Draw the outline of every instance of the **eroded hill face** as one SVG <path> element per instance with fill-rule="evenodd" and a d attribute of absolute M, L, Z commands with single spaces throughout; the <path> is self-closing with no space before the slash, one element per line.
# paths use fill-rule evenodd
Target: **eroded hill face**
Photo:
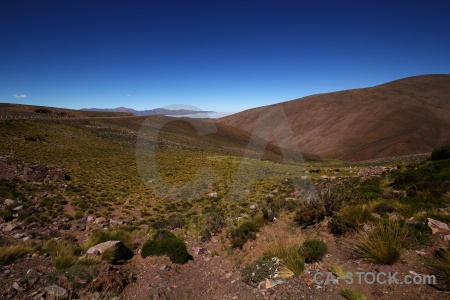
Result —
<path fill-rule="evenodd" d="M 280 116 L 271 113 L 274 107 L 281 106 L 284 110 L 296 141 L 302 152 L 318 154 L 322 157 L 337 157 L 346 160 L 362 160 L 415 153 L 428 152 L 440 145 L 450 143 L 450 75 L 427 75 L 407 78 L 370 88 L 343 91 L 310 96 L 269 106 L 252 109 L 216 120 L 217 122 L 253 132 L 273 131 L 279 123 Z M 276 138 L 282 142 L 290 138 L 286 135 L 280 134 Z M 257 120 L 263 115 L 264 123 Z"/>

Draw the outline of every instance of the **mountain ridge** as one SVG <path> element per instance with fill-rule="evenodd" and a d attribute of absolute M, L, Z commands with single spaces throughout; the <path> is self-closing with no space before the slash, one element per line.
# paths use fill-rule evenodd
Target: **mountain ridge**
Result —
<path fill-rule="evenodd" d="M 428 152 L 441 145 L 450 142 L 450 75 L 444 74 L 435 75 L 431 74 L 405 78 L 372 87 L 339 91 L 308 96 L 301 98 L 252 109 L 218 119 L 216 122 L 240 128 L 249 132 L 263 132 L 275 129 L 280 118 L 268 112 L 271 108 L 282 107 L 294 134 L 294 139 L 301 151 L 312 153 L 325 157 L 334 157 L 346 160 L 362 160 L 424 152 Z M 264 111 L 267 122 L 256 122 Z M 281 142 L 289 138 L 282 134 L 276 138 Z M 261 123 L 258 129 L 255 123 Z M 275 141 L 273 136 L 271 142 Z"/>
<path fill-rule="evenodd" d="M 134 114 L 136 116 L 146 116 L 160 114 L 168 116 L 174 116 L 191 115 L 203 113 L 217 113 L 214 111 L 200 111 L 184 109 L 180 109 L 174 110 L 162 108 L 158 108 L 147 110 L 136 110 L 131 108 L 127 108 L 122 106 L 115 108 L 107 108 L 103 109 L 99 108 L 83 108 L 79 111 L 84 111 L 107 112 L 125 112 Z"/>

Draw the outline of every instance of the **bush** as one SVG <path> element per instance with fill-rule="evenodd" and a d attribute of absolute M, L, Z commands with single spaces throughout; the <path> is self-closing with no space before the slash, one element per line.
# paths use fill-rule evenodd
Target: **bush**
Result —
<path fill-rule="evenodd" d="M 361 231 L 358 235 L 360 241 L 359 242 L 355 249 L 358 256 L 365 258 L 376 263 L 391 265 L 400 259 L 402 248 L 404 247 L 408 233 L 407 227 L 398 222 L 380 222 L 367 231 Z"/>
<path fill-rule="evenodd" d="M 242 249 L 243 245 L 249 240 L 253 240 L 257 238 L 255 233 L 259 231 L 258 225 L 255 222 L 251 221 L 247 221 L 243 223 L 237 228 L 232 230 L 231 229 L 230 236 L 231 234 L 231 239 L 232 247 Z"/>
<path fill-rule="evenodd" d="M 55 242 L 50 242 L 46 243 L 46 247 L 50 254 L 51 261 L 56 270 L 66 269 L 72 266 L 76 261 L 74 253 L 74 247 L 66 241 L 60 241 L 52 240 Z"/>
<path fill-rule="evenodd" d="M 299 207 L 296 212 L 294 220 L 301 226 L 305 227 L 311 225 L 321 222 L 326 216 L 326 212 L 324 207 L 321 201 L 303 201 L 299 203 Z"/>
<path fill-rule="evenodd" d="M 167 254 L 173 263 L 182 264 L 186 263 L 190 259 L 192 258 L 187 251 L 186 246 L 182 240 L 178 238 L 170 232 L 166 230 L 159 230 L 154 236 L 152 240 L 147 241 L 143 246 L 141 253 L 142 257 L 144 258 L 148 256 L 159 256 Z"/>
<path fill-rule="evenodd" d="M 405 224 L 408 230 L 408 235 L 405 244 L 405 248 L 410 249 L 420 249 L 426 246 L 432 246 L 431 238 L 432 232 L 430 228 L 424 223 L 416 223 L 414 224 Z M 400 221 L 401 223 L 404 221 Z"/>
<path fill-rule="evenodd" d="M 16 259 L 32 252 L 33 252 L 33 249 L 23 244 L 18 244 L 16 245 L 10 245 L 0 246 L 0 266 L 8 264 L 12 262 Z"/>
<path fill-rule="evenodd" d="M 438 160 L 442 160 L 449 159 L 450 157 L 450 145 L 445 145 L 441 147 L 434 150 L 433 151 L 431 155 L 431 160 L 435 160 L 434 161 Z"/>
<path fill-rule="evenodd" d="M 349 227 L 342 219 L 336 216 L 337 217 L 333 217 L 331 221 L 328 224 L 330 231 L 333 235 L 340 236 L 348 232 L 353 230 L 353 228 Z"/>
<path fill-rule="evenodd" d="M 445 289 L 450 289 L 450 248 L 440 248 L 442 249 L 435 250 L 431 259 L 426 260 L 426 265 L 429 270 L 431 274 L 435 275 L 438 283 L 444 285 Z"/>
<path fill-rule="evenodd" d="M 362 197 L 369 200 L 378 198 L 381 194 L 382 193 L 382 189 L 380 187 L 380 178 L 376 177 L 374 178 L 368 179 L 361 183 L 359 189 L 359 191 Z"/>
<path fill-rule="evenodd" d="M 394 208 L 390 203 L 386 201 L 381 201 L 383 202 L 376 203 L 373 208 L 373 212 L 376 213 L 380 214 L 381 216 L 385 216 L 390 213 L 394 212 L 395 209 Z"/>
<path fill-rule="evenodd" d="M 277 261 L 267 256 L 264 256 L 257 260 L 253 263 L 243 268 L 241 272 L 242 276 L 242 281 L 249 285 L 253 287 L 257 287 L 260 282 L 268 278 L 272 278 L 275 274 L 278 266 Z"/>
<path fill-rule="evenodd" d="M 340 219 L 338 222 L 344 227 L 350 228 L 354 230 L 359 229 L 360 225 L 370 220 L 371 218 L 370 211 L 367 205 L 351 205 L 347 206 L 343 206 L 339 212 L 335 213 L 335 218 Z"/>
<path fill-rule="evenodd" d="M 325 242 L 319 240 L 315 240 L 311 239 L 310 240 L 306 240 L 303 244 L 302 249 L 302 253 L 304 258 L 307 263 L 310 263 L 318 261 L 322 259 L 324 255 L 328 252 L 328 248 Z"/>
<path fill-rule="evenodd" d="M 299 276 L 303 274 L 304 270 L 304 260 L 302 256 L 302 252 L 301 245 L 298 240 L 290 239 L 284 239 L 270 236 L 265 247 L 265 255 L 269 257 L 275 257 L 281 260 L 281 264 L 280 273 L 281 277 Z"/>

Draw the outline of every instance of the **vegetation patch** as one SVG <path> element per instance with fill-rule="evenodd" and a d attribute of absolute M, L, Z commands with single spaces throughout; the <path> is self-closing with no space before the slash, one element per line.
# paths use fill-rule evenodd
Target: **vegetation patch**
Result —
<path fill-rule="evenodd" d="M 376 263 L 383 264 L 392 265 L 400 259 L 402 250 L 405 244 L 408 234 L 408 229 L 399 222 L 379 222 L 367 231 L 359 231 L 358 236 L 359 244 L 355 247 L 356 252 L 361 258 L 365 258 Z"/>
<path fill-rule="evenodd" d="M 170 259 L 173 263 L 183 264 L 193 257 L 188 253 L 186 246 L 182 240 L 170 232 L 166 230 L 159 230 L 154 236 L 151 240 L 149 240 L 143 245 L 141 253 L 142 257 L 168 255 Z"/>
<path fill-rule="evenodd" d="M 309 263 L 315 262 L 321 260 L 328 251 L 328 248 L 325 242 L 320 240 L 309 239 L 309 240 L 304 241 L 303 245 L 302 246 L 302 250 L 303 256 L 306 262 Z"/>
<path fill-rule="evenodd" d="M 256 239 L 256 232 L 260 231 L 259 230 L 259 227 L 257 223 L 253 221 L 246 221 L 236 228 L 231 230 L 230 234 L 231 238 L 231 242 L 233 247 L 242 249 L 243 245 L 249 240 L 253 240 Z"/>

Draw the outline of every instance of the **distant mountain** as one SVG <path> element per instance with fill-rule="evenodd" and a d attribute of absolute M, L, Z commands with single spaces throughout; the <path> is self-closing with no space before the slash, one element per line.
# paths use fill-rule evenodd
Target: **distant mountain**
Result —
<path fill-rule="evenodd" d="M 350 90 L 314 95 L 290 101 L 252 109 L 218 119 L 216 122 L 245 130 L 249 132 L 272 132 L 280 123 L 280 118 L 273 107 L 282 107 L 288 120 L 289 125 L 300 151 L 319 155 L 323 157 L 335 157 L 347 160 L 363 160 L 391 156 L 428 152 L 441 145 L 450 143 L 450 75 L 423 75 L 398 80 L 374 87 Z M 270 141 L 291 139 L 290 135 L 278 130 L 279 134 Z M 263 123 L 259 119 L 260 115 L 264 117 Z"/>
<path fill-rule="evenodd" d="M 108 108 L 104 109 L 94 108 L 83 108 L 79 110 L 84 111 L 107 112 L 122 112 L 131 113 L 137 116 L 144 116 L 155 115 L 159 114 L 169 116 L 180 116 L 200 114 L 215 114 L 215 111 L 198 111 L 182 109 L 175 110 L 171 110 L 162 108 L 158 108 L 149 110 L 136 110 L 129 108 L 121 107 L 116 108 Z"/>

